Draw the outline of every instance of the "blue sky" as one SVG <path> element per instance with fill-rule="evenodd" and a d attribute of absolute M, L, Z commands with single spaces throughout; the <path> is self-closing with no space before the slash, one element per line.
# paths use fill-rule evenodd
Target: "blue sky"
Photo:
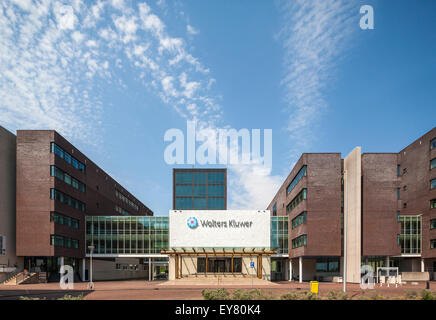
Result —
<path fill-rule="evenodd" d="M 171 207 L 171 166 L 166 164 L 163 157 L 166 144 L 163 139 L 166 130 L 172 128 L 185 129 L 187 119 L 195 119 L 211 127 L 273 129 L 273 166 L 270 172 L 261 172 L 254 166 L 229 168 L 229 209 L 264 209 L 302 152 L 341 152 L 344 156 L 359 144 L 365 152 L 396 152 L 435 126 L 434 115 L 436 96 L 436 4 L 433 0 L 365 1 L 250 1 L 180 0 L 136 1 L 119 0 L 93 1 L 5 0 L 0 5 L 0 124 L 8 129 L 56 129 L 152 209 L 156 215 L 166 215 Z M 360 7 L 366 4 L 373 6 L 375 14 L 375 30 L 359 29 Z"/>

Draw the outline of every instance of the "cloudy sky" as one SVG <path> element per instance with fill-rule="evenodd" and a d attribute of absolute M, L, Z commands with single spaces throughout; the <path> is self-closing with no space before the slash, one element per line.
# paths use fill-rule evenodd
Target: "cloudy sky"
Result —
<path fill-rule="evenodd" d="M 171 166 L 164 162 L 164 134 L 170 127 L 186 131 L 186 121 L 195 119 L 207 127 L 222 128 L 273 129 L 273 170 L 263 170 L 258 165 L 229 166 L 229 209 L 264 209 L 302 152 L 341 152 L 345 155 L 358 145 L 366 152 L 396 152 L 435 126 L 436 75 L 436 3 L 431 0 L 365 1 L 311 0 L 267 1 L 177 0 L 139 1 L 117 0 L 87 1 L 3 0 L 0 4 L 0 125 L 14 132 L 18 129 L 55 129 L 139 198 L 158 215 L 166 215 L 171 207 Z M 366 4 L 373 6 L 375 14 L 375 30 L 364 30 L 359 27 L 360 7 Z"/>

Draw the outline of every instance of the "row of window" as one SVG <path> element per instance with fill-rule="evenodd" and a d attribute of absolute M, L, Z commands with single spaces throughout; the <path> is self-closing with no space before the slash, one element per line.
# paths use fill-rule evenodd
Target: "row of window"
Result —
<path fill-rule="evenodd" d="M 115 211 L 121 214 L 121 215 L 130 216 L 131 214 L 126 210 L 116 205 L 115 207 Z"/>
<path fill-rule="evenodd" d="M 295 187 L 301 179 L 305 176 L 306 176 L 307 167 L 306 165 L 302 165 L 304 166 L 302 167 L 294 178 L 288 186 L 287 189 L 287 194 L 289 194 Z"/>
<path fill-rule="evenodd" d="M 86 204 L 62 192 L 52 188 L 50 190 L 50 198 L 54 200 L 58 201 L 83 212 L 87 211 L 86 210 Z"/>
<path fill-rule="evenodd" d="M 307 244 L 307 235 L 305 234 L 297 237 L 292 240 L 292 249 L 293 249 L 304 246 Z"/>
<path fill-rule="evenodd" d="M 225 197 L 219 198 L 210 198 L 212 197 L 204 198 L 181 197 L 177 197 L 175 200 L 175 210 L 192 209 L 225 209 Z"/>
<path fill-rule="evenodd" d="M 122 264 L 118 263 L 117 262 L 115 270 L 132 271 L 139 271 L 139 265 L 135 264 Z M 145 271 L 146 266 L 144 264 L 143 268 Z"/>
<path fill-rule="evenodd" d="M 307 212 L 305 211 L 303 212 L 293 219 L 292 220 L 292 229 L 293 229 L 302 224 L 306 222 L 306 220 Z"/>
<path fill-rule="evenodd" d="M 58 235 L 51 235 L 50 238 L 50 244 L 54 246 L 68 248 L 72 248 L 77 249 L 79 245 L 79 241 L 71 238 Z"/>
<path fill-rule="evenodd" d="M 85 172 L 85 170 L 86 166 L 81 162 L 74 157 L 59 146 L 56 143 L 52 142 L 51 145 L 51 152 L 56 154 L 58 156 L 63 159 L 68 163 L 72 165 L 75 168 L 83 172 Z"/>
<path fill-rule="evenodd" d="M 86 190 L 85 184 L 74 178 L 60 169 L 55 166 L 51 166 L 51 176 L 55 177 L 61 180 L 70 185 L 74 188 L 82 192 L 85 192 Z"/>
<path fill-rule="evenodd" d="M 316 262 L 316 272 L 323 272 L 338 273 L 340 270 L 339 263 L 339 259 L 333 258 L 326 258 L 322 259 L 317 259 Z"/>
<path fill-rule="evenodd" d="M 287 205 L 286 209 L 286 213 L 288 214 L 300 203 L 307 198 L 307 189 L 305 188 L 303 189 L 302 189 L 300 193 Z"/>
<path fill-rule="evenodd" d="M 176 196 L 196 196 L 200 197 L 205 196 L 216 196 L 221 197 L 225 196 L 225 185 L 176 185 L 175 188 Z"/>
<path fill-rule="evenodd" d="M 50 215 L 50 221 L 55 222 L 53 223 L 64 225 L 77 229 L 79 228 L 79 220 L 61 214 L 57 212 L 51 212 Z"/>
<path fill-rule="evenodd" d="M 219 172 L 175 172 L 175 183 L 178 184 L 225 184 L 225 172 L 221 171 Z"/>
<path fill-rule="evenodd" d="M 127 198 L 127 197 L 117 190 L 115 190 L 116 197 L 120 199 L 122 201 L 127 204 L 131 207 L 137 211 L 139 211 L 139 206 L 134 203 L 134 202 Z"/>

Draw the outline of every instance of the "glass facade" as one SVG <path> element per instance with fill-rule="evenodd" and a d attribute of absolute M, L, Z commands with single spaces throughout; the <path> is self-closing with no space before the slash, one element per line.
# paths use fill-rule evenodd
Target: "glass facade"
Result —
<path fill-rule="evenodd" d="M 339 258 L 320 258 L 316 260 L 316 272 L 333 273 L 339 273 L 340 269 L 339 264 Z"/>
<path fill-rule="evenodd" d="M 78 249 L 79 244 L 78 240 L 67 237 L 62 236 L 58 235 L 51 235 L 50 240 L 50 244 L 54 246 L 67 248 L 71 248 Z"/>
<path fill-rule="evenodd" d="M 199 169 L 176 169 L 174 172 L 174 210 L 226 210 L 226 173 L 225 169 L 212 170 L 208 169 L 203 170 Z"/>
<path fill-rule="evenodd" d="M 300 170 L 295 177 L 288 186 L 287 189 L 287 193 L 290 193 L 295 187 L 301 179 L 305 176 L 306 176 L 307 167 L 308 166 L 304 165 L 303 166 Z"/>
<path fill-rule="evenodd" d="M 286 209 L 286 213 L 288 214 L 300 203 L 307 198 L 307 189 L 302 189 L 302 191 L 287 205 Z"/>
<path fill-rule="evenodd" d="M 95 248 L 93 253 L 98 254 L 158 254 L 163 250 L 168 249 L 168 217 L 127 217 L 109 216 L 105 217 L 89 216 L 86 219 L 86 247 L 93 245 Z M 89 253 L 89 248 L 86 252 Z"/>
<path fill-rule="evenodd" d="M 401 254 L 421 254 L 421 248 L 422 238 L 421 234 L 422 228 L 422 221 L 421 216 L 400 216 L 401 229 L 401 233 L 398 237 L 398 242 L 401 247 Z"/>
<path fill-rule="evenodd" d="M 276 250 L 278 254 L 288 254 L 289 248 L 289 234 L 288 217 L 284 216 L 276 216 L 271 218 L 271 229 L 270 233 L 271 239 L 271 248 Z"/>
<path fill-rule="evenodd" d="M 90 216 L 86 216 L 86 247 L 93 245 L 95 248 L 93 253 L 98 254 L 158 254 L 163 250 L 169 250 L 169 217 L 150 217 Z M 281 217 L 271 217 L 271 249 L 276 249 L 278 254 L 287 254 L 289 244 L 288 229 L 288 217 L 279 216 Z M 224 250 L 230 253 L 234 250 L 242 250 L 243 248 L 236 248 L 213 248 L 219 250 Z M 255 250 L 270 249 L 270 248 L 248 248 Z M 193 248 L 184 248 L 189 252 Z M 202 248 L 200 243 L 197 248 Z M 88 248 L 86 253 L 90 254 Z M 212 248 L 204 248 L 208 250 Z"/>

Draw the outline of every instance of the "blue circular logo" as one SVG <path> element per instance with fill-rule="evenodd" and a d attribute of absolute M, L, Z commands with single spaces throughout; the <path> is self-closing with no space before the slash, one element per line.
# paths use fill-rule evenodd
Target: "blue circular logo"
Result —
<path fill-rule="evenodd" d="M 187 221 L 187 224 L 189 228 L 194 229 L 197 227 L 198 227 L 198 220 L 194 217 L 189 217 Z"/>

